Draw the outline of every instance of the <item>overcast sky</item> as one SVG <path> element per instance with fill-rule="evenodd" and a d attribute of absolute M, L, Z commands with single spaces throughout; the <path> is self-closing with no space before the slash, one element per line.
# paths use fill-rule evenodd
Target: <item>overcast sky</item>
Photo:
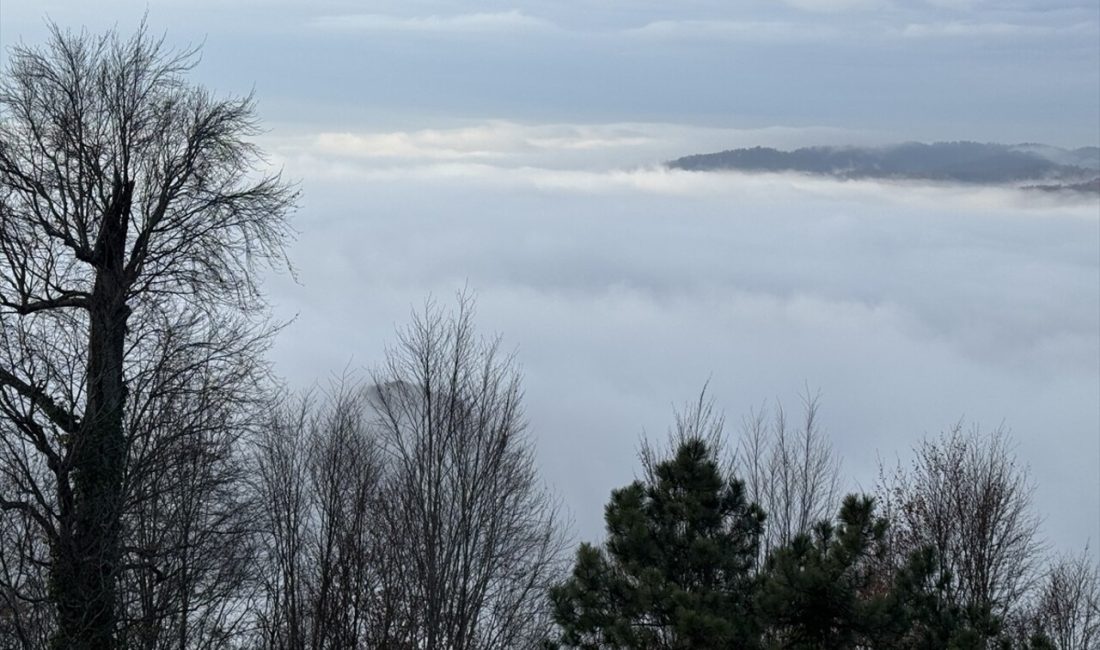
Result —
<path fill-rule="evenodd" d="M 287 0 L 133 0 L 5 2 L 0 10 L 0 39 L 40 39 L 44 14 L 63 24 L 101 29 L 116 23 L 127 29 L 148 9 L 150 24 L 174 42 L 205 42 L 206 62 L 198 75 L 217 88 L 240 91 L 256 85 L 267 119 L 345 129 L 492 118 L 545 122 L 665 122 L 729 127 L 816 126 L 877 131 L 892 139 L 968 139 L 1077 145 L 1100 140 L 1097 112 L 1100 99 L 1100 11 L 1095 0 L 680 0 L 545 0 L 521 3 L 496 0 L 291 1 Z"/>
<path fill-rule="evenodd" d="M 639 436 L 663 434 L 675 405 L 693 398 L 707 379 L 735 434 L 741 417 L 767 400 L 795 404 L 804 385 L 822 391 L 822 422 L 842 455 L 851 489 L 871 488 L 878 460 L 906 462 L 911 445 L 960 421 L 1010 429 L 1038 486 L 1035 498 L 1055 547 L 1100 549 L 1100 202 L 1007 189 L 667 171 L 658 164 L 674 156 L 752 145 L 870 144 L 908 140 L 1035 141 L 1070 147 L 1100 144 L 1100 9 L 1094 0 L 897 0 L 482 2 L 101 1 L 20 3 L 0 2 L 0 43 L 42 41 L 44 13 L 63 26 L 132 29 L 148 6 L 148 24 L 176 44 L 203 44 L 203 60 L 193 78 L 221 92 L 256 92 L 267 129 L 261 144 L 304 190 L 292 254 L 299 281 L 276 275 L 268 284 L 277 317 L 297 317 L 273 350 L 277 370 L 299 387 L 376 363 L 394 331 L 431 292 L 443 303 L 465 285 L 477 294 L 481 329 L 502 334 L 524 370 L 527 412 L 545 478 L 562 497 L 582 538 L 597 535 L 608 491 L 632 479 Z"/>

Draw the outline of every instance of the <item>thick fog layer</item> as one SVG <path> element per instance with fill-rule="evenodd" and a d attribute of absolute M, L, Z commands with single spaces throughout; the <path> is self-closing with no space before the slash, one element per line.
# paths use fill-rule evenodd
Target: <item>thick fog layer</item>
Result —
<path fill-rule="evenodd" d="M 444 304 L 465 286 L 476 292 L 482 331 L 501 333 L 524 370 L 527 412 L 545 478 L 562 497 L 583 539 L 598 535 L 608 491 L 632 479 L 639 436 L 664 434 L 676 404 L 693 398 L 707 381 L 735 434 L 742 415 L 777 398 L 793 409 L 803 388 L 822 391 L 824 421 L 855 489 L 872 489 L 879 462 L 908 462 L 909 447 L 922 435 L 938 433 L 962 419 L 989 429 L 1002 425 L 1014 432 L 1021 460 L 1031 467 L 1047 535 L 1058 546 L 1077 549 L 1100 534 L 1100 375 L 1100 294 L 1100 208 L 1097 199 L 974 186 L 841 181 L 801 176 L 687 172 L 626 164 L 626 160 L 654 161 L 708 139 L 721 148 L 750 140 L 772 146 L 819 139 L 822 133 L 779 129 L 761 132 L 727 132 L 647 125 L 592 126 L 486 123 L 458 129 L 381 133 L 306 133 L 265 143 L 308 195 L 295 224 L 302 234 L 292 251 L 301 283 L 274 277 L 269 290 L 280 317 L 298 317 L 278 339 L 276 369 L 297 384 L 370 367 L 429 292 Z"/>

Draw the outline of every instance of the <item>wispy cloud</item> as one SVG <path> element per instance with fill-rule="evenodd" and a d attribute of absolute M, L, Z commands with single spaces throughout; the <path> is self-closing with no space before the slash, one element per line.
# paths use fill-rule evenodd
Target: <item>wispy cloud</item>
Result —
<path fill-rule="evenodd" d="M 1093 36 L 1100 33 L 1100 27 L 1095 23 L 1083 22 L 1068 24 L 1028 24 L 1004 22 L 967 22 L 961 21 L 914 23 L 903 24 L 883 29 L 882 25 L 890 23 L 841 26 L 819 22 L 777 21 L 693 20 L 662 20 L 648 23 L 640 27 L 626 29 L 622 32 L 630 37 L 666 40 L 684 40 L 705 39 L 769 43 L 800 42 L 823 42 L 854 38 L 877 40 L 885 36 L 899 36 L 910 39 L 991 38 L 1048 38 L 1080 35 Z"/>
<path fill-rule="evenodd" d="M 1078 23 L 1067 25 L 1042 25 L 999 22 L 943 22 L 941 23 L 911 23 L 901 28 L 900 34 L 907 38 L 999 38 L 1044 37 L 1082 35 L 1096 35 L 1099 27 L 1094 23 Z"/>
<path fill-rule="evenodd" d="M 539 192 L 561 197 L 649 197 L 669 199 L 765 203 L 779 195 L 795 200 L 851 205 L 874 206 L 886 213 L 898 210 L 959 210 L 975 215 L 1001 215 L 1007 211 L 1033 219 L 1067 219 L 1086 222 L 1096 220 L 1096 199 L 1086 195 L 1062 195 L 1001 186 L 980 186 L 922 181 L 895 181 L 875 179 L 848 180 L 794 173 L 697 172 L 674 170 L 659 166 L 605 169 L 566 169 L 526 165 L 508 166 L 473 160 L 424 162 L 412 165 L 372 165 L 320 155 L 301 154 L 278 159 L 290 174 L 355 186 L 401 184 L 412 184 L 424 187 L 475 190 L 491 193 L 500 191 Z"/>
<path fill-rule="evenodd" d="M 694 39 L 698 38 L 763 42 L 777 42 L 833 39 L 843 35 L 843 31 L 833 26 L 807 23 L 780 21 L 693 20 L 662 20 L 648 23 L 643 26 L 625 30 L 627 36 L 672 40 L 677 39 Z"/>
<path fill-rule="evenodd" d="M 640 122 L 531 124 L 504 120 L 488 120 L 458 127 L 386 131 L 330 131 L 322 129 L 271 139 L 265 143 L 268 148 L 288 157 L 304 155 L 319 159 L 338 160 L 365 166 L 407 166 L 427 162 L 473 162 L 515 167 L 526 166 L 557 168 L 567 167 L 592 169 L 641 165 L 660 162 L 694 152 L 746 146 L 794 147 L 815 144 L 882 144 L 874 133 L 823 127 L 774 127 L 743 129 Z"/>
<path fill-rule="evenodd" d="M 819 12 L 836 12 L 852 10 L 868 9 L 881 7 L 887 4 L 884 0 L 782 0 L 787 4 L 794 7 L 808 11 Z"/>
<path fill-rule="evenodd" d="M 576 125 L 564 124 L 528 125 L 505 121 L 490 121 L 471 126 L 446 129 L 429 129 L 381 132 L 323 132 L 282 144 L 301 150 L 308 150 L 315 154 L 367 160 L 373 159 L 476 160 L 502 159 L 524 155 L 537 156 L 544 153 L 565 152 L 591 152 L 608 149 L 635 148 L 653 143 L 656 137 L 630 125 Z"/>
<path fill-rule="evenodd" d="M 1091 0 L 916 0 L 909 3 L 918 7 L 922 4 L 959 11 L 988 11 L 1007 10 L 1019 12 L 1029 12 L 1044 13 L 1069 10 L 1087 10 L 1090 14 L 1095 15 L 1095 2 Z"/>
<path fill-rule="evenodd" d="M 320 16 L 309 22 L 315 28 L 336 31 L 452 33 L 477 33 L 545 30 L 554 28 L 553 23 L 541 18 L 528 15 L 516 9 L 504 12 L 472 13 L 445 15 L 405 16 L 366 13 Z"/>

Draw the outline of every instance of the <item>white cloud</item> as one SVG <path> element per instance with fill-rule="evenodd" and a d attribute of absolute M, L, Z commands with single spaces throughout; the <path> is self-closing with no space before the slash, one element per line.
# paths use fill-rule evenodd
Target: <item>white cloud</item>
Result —
<path fill-rule="evenodd" d="M 528 15 L 517 9 L 503 12 L 416 16 L 400 16 L 384 14 L 350 14 L 321 16 L 312 20 L 311 25 L 317 28 L 336 31 L 420 32 L 429 33 L 466 33 L 511 32 L 550 29 L 554 24 L 541 18 Z"/>
<path fill-rule="evenodd" d="M 1028 24 L 1005 22 L 967 22 L 961 21 L 910 23 L 884 29 L 881 24 L 866 23 L 841 26 L 817 22 L 705 20 L 662 20 L 648 23 L 641 27 L 625 30 L 624 34 L 632 37 L 667 40 L 708 39 L 767 43 L 833 41 L 840 39 L 878 40 L 885 34 L 915 39 L 958 38 L 1044 38 L 1098 34 L 1097 23 L 1083 22 L 1064 24 Z"/>
<path fill-rule="evenodd" d="M 366 159 L 377 158 L 470 159 L 493 158 L 549 151 L 590 151 L 609 148 L 636 147 L 650 143 L 653 139 L 630 126 L 554 125 L 532 126 L 503 121 L 493 121 L 472 126 L 444 129 L 427 129 L 408 131 L 353 133 L 323 132 L 300 144 L 318 153 Z"/>
<path fill-rule="evenodd" d="M 943 23 L 914 23 L 906 25 L 899 31 L 901 35 L 908 38 L 997 38 L 1046 37 L 1097 34 L 1097 25 L 1093 23 L 1077 23 L 1069 25 L 1045 25 L 996 22 L 945 22 Z"/>
<path fill-rule="evenodd" d="M 641 27 L 629 29 L 624 32 L 627 36 L 660 39 L 694 39 L 699 38 L 757 42 L 775 42 L 821 40 L 836 38 L 843 35 L 843 31 L 832 26 L 809 23 L 778 21 L 693 20 L 662 20 L 648 23 Z"/>
<path fill-rule="evenodd" d="M 831 201 L 879 205 L 884 211 L 898 208 L 935 210 L 947 207 L 975 214 L 1009 211 L 1026 212 L 1038 217 L 1093 219 L 1096 213 L 1091 200 L 1009 187 L 874 179 L 840 180 L 807 174 L 715 172 L 701 173 L 665 168 L 663 162 L 682 155 L 749 146 L 794 147 L 843 144 L 872 145 L 884 143 L 882 134 L 826 128 L 769 127 L 756 130 L 644 123 L 578 124 L 527 124 L 497 119 L 449 128 L 364 132 L 323 132 L 272 139 L 264 143 L 276 167 L 284 167 L 289 175 L 359 184 L 401 182 L 481 187 L 493 192 L 504 188 L 585 195 L 646 195 L 737 199 L 747 197 L 762 201 L 779 194 Z"/>
<path fill-rule="evenodd" d="M 1047 13 L 1056 11 L 1084 9 L 1095 15 L 1095 4 L 1090 0 L 923 0 L 923 4 L 959 11 L 993 11 L 1004 10 L 1022 12 Z"/>
<path fill-rule="evenodd" d="M 265 147 L 285 160 L 308 158 L 328 166 L 407 166 L 425 162 L 469 162 L 515 167 L 533 167 L 577 169 L 602 169 L 658 163 L 687 154 L 745 146 L 771 146 L 785 148 L 815 144 L 877 144 L 882 137 L 872 133 L 822 127 L 775 127 L 743 129 L 647 123 L 570 124 L 530 124 L 501 120 L 489 120 L 461 126 L 427 129 L 339 132 L 319 130 L 264 140 Z"/>
<path fill-rule="evenodd" d="M 817 129 L 715 129 L 661 124 L 526 124 L 493 120 L 460 127 L 302 136 L 269 143 L 290 176 L 301 178 L 306 199 L 296 227 L 303 233 L 292 252 L 303 286 L 275 281 L 271 295 L 282 316 L 300 315 L 275 348 L 276 368 L 301 385 L 348 365 L 370 366 L 410 310 L 430 292 L 443 299 L 467 283 L 479 294 L 479 325 L 517 347 L 525 378 L 526 407 L 543 477 L 559 490 L 585 538 L 599 534 L 600 508 L 610 490 L 631 480 L 635 443 L 643 430 L 658 436 L 670 419 L 670 404 L 690 397 L 707 378 L 732 421 L 765 399 L 792 395 L 804 382 L 824 390 L 826 421 L 850 474 L 867 486 L 874 477 L 876 457 L 903 457 L 916 437 L 949 426 L 961 416 L 1013 428 L 1039 484 L 1038 505 L 1047 515 L 1047 532 L 1056 544 L 1075 546 L 1096 529 L 1099 500 L 1081 481 L 1096 474 L 1100 348 L 1096 201 L 994 187 L 831 179 L 791 174 L 697 173 L 623 163 L 670 150 L 681 153 L 755 144 L 790 146 L 873 136 Z M 1076 506 L 1059 504 L 1058 493 L 1092 494 Z"/>
<path fill-rule="evenodd" d="M 887 4 L 887 0 L 782 0 L 787 4 L 806 11 L 823 12 L 836 12 L 852 10 L 872 9 L 882 7 Z"/>
<path fill-rule="evenodd" d="M 1094 199 L 1006 187 L 912 181 L 895 181 L 871 179 L 843 180 L 805 174 L 718 172 L 692 172 L 656 166 L 601 169 L 566 168 L 500 164 L 498 160 L 419 161 L 414 164 L 360 164 L 353 160 L 305 154 L 277 159 L 290 175 L 357 184 L 394 183 L 416 183 L 426 186 L 482 188 L 489 192 L 509 189 L 563 194 L 615 196 L 638 195 L 714 200 L 751 200 L 764 202 L 777 195 L 844 204 L 876 205 L 883 211 L 898 209 L 958 210 L 970 213 L 997 215 L 1007 210 L 1030 215 L 1036 219 L 1068 218 L 1088 221 L 1096 218 Z"/>

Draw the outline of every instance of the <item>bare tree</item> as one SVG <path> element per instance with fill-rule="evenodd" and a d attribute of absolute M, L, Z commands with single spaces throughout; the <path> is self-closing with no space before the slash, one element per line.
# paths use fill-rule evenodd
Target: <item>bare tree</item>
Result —
<path fill-rule="evenodd" d="M 546 589 L 560 577 L 562 541 L 554 505 L 537 481 L 529 442 L 524 438 L 519 377 L 510 358 L 499 353 L 499 341 L 479 339 L 473 328 L 471 299 L 460 295 L 457 311 L 449 315 L 431 303 L 399 337 L 399 345 L 388 352 L 386 363 L 373 375 L 376 386 L 369 399 L 377 414 L 376 431 L 386 462 L 382 513 L 387 569 L 396 573 L 384 577 L 387 607 L 398 615 L 388 637 L 382 640 L 384 647 L 474 649 L 533 647 L 548 632 L 550 623 Z"/>
<path fill-rule="evenodd" d="M 194 51 L 172 52 L 142 28 L 133 36 L 73 34 L 54 27 L 45 48 L 15 47 L 0 85 L 0 405 L 3 413 L 0 508 L 34 527 L 34 565 L 48 565 L 47 597 L 56 611 L 54 644 L 67 648 L 116 648 L 122 612 L 117 586 L 126 564 L 127 474 L 136 439 L 154 430 L 128 422 L 142 348 L 161 335 L 159 327 L 202 323 L 193 333 L 217 333 L 220 314 L 235 313 L 246 330 L 259 327 L 246 319 L 261 304 L 253 275 L 257 262 L 282 261 L 286 216 L 295 195 L 276 177 L 256 174 L 259 153 L 247 139 L 256 133 L 252 98 L 220 99 L 184 79 L 196 59 Z M 27 586 L 17 574 L 4 588 Z"/>
<path fill-rule="evenodd" d="M 1042 548 L 1038 530 L 1040 523 L 1031 506 L 1033 488 L 1026 468 L 1019 467 L 1012 452 L 1008 434 L 1000 428 L 983 435 L 976 426 L 965 432 L 961 423 L 939 438 L 923 440 L 915 449 L 915 457 L 907 472 L 900 467 L 880 485 L 879 494 L 892 519 L 891 536 L 892 555 L 897 561 L 922 548 L 933 548 L 949 603 L 976 611 L 985 611 L 1003 621 L 1018 606 L 1033 585 Z"/>
<path fill-rule="evenodd" d="M 123 561 L 120 573 L 120 644 L 128 648 L 219 648 L 246 623 L 251 592 L 256 508 L 247 489 L 249 470 L 244 445 L 269 401 L 264 387 L 265 371 L 256 352 L 266 347 L 266 334 L 222 319 L 210 325 L 190 320 L 182 325 L 174 318 L 163 323 L 153 344 L 144 350 L 130 375 L 131 392 L 126 424 L 130 442 L 125 484 L 122 529 Z"/>
<path fill-rule="evenodd" d="M 260 603 L 257 617 L 258 645 L 267 648 L 313 649 L 354 647 L 480 649 L 535 647 L 550 627 L 546 588 L 560 576 L 562 541 L 554 506 L 536 480 L 530 447 L 523 435 L 519 379 L 510 358 L 499 356 L 497 341 L 484 341 L 474 334 L 470 299 L 462 296 L 457 313 L 447 314 L 431 304 L 402 334 L 368 389 L 341 382 L 324 401 L 307 399 L 277 409 L 258 446 L 257 501 L 263 504 Z"/>
<path fill-rule="evenodd" d="M 377 647 L 378 618 L 384 618 L 379 585 L 381 535 L 377 519 L 380 473 L 379 452 L 367 428 L 367 404 L 360 391 L 347 384 L 339 384 L 326 402 L 319 405 L 310 399 L 277 409 L 258 447 L 258 489 L 263 511 L 262 594 L 258 622 L 260 647 L 287 649 Z"/>
<path fill-rule="evenodd" d="M 1086 548 L 1081 554 L 1059 558 L 1047 572 L 1042 582 L 1034 616 L 1036 627 L 1052 640 L 1059 650 L 1088 650 L 1100 646 L 1100 571 Z"/>
<path fill-rule="evenodd" d="M 762 506 L 768 518 L 762 548 L 764 554 L 788 544 L 799 535 L 808 533 L 820 521 L 831 519 L 840 505 L 840 461 L 819 425 L 820 396 L 807 391 L 802 398 L 802 417 L 796 425 L 792 426 L 782 405 L 778 403 L 770 411 L 766 406 L 744 418 L 737 456 L 737 473 L 745 481 L 749 499 Z"/>
<path fill-rule="evenodd" d="M 258 445 L 257 476 L 257 501 L 264 504 L 266 516 L 260 521 L 263 534 L 263 555 L 261 559 L 262 601 L 259 607 L 257 627 L 261 635 L 260 646 L 266 648 L 285 648 L 293 650 L 307 647 L 308 606 L 306 593 L 308 520 L 309 516 L 307 438 L 313 416 L 309 402 L 303 401 L 296 405 L 284 405 L 275 411 Z"/>

